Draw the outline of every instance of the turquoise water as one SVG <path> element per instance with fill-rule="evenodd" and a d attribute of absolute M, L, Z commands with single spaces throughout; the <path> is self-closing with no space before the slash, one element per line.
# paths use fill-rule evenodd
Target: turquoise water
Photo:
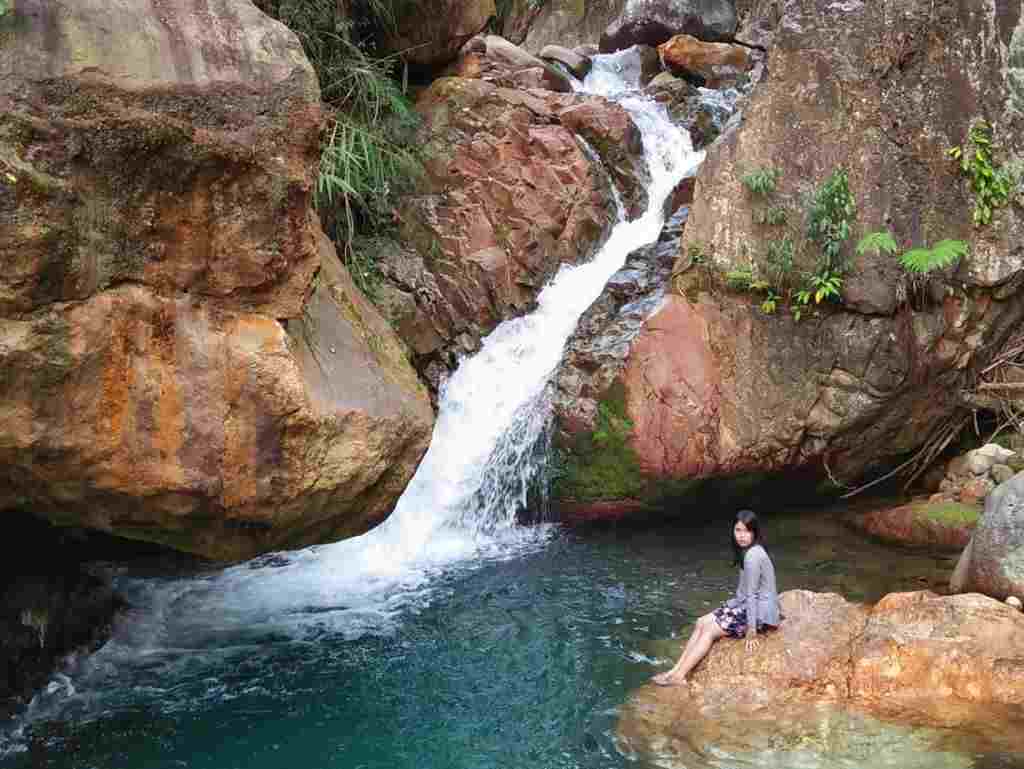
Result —
<path fill-rule="evenodd" d="M 653 641 L 685 632 L 685 626 L 726 596 L 735 585 L 727 550 L 728 527 L 672 527 L 559 532 L 546 544 L 512 558 L 488 562 L 435 578 L 421 603 L 402 610 L 388 627 L 353 638 L 326 631 L 298 640 L 273 633 L 195 634 L 191 644 L 149 652 L 107 650 L 71 669 L 20 734 L 18 751 L 0 757 L 0 767 L 194 767 L 254 769 L 285 767 L 367 769 L 399 768 L 420 769 L 504 767 L 646 767 L 620 753 L 615 740 L 616 717 L 627 696 L 660 667 L 649 655 Z M 858 599 L 873 599 L 888 591 L 941 585 L 952 569 L 953 558 L 878 545 L 827 518 L 786 515 L 769 518 L 770 548 L 778 567 L 780 588 L 836 589 Z M 121 582 L 141 603 L 162 581 L 128 577 Z M 164 622 L 188 622 L 188 603 L 169 609 Z"/>

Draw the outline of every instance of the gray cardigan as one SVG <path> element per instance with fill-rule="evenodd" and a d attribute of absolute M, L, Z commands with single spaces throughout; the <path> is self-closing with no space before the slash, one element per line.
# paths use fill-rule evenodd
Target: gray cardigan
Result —
<path fill-rule="evenodd" d="M 745 552 L 736 593 L 726 604 L 732 608 L 745 607 L 748 626 L 755 629 L 761 624 L 777 626 L 780 620 L 780 614 L 775 575 L 773 564 L 765 549 L 760 544 L 754 544 Z"/>

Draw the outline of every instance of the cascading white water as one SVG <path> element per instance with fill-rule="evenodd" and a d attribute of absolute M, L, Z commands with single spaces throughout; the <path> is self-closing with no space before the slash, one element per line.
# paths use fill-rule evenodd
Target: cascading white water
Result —
<path fill-rule="evenodd" d="M 314 637 L 322 631 L 352 637 L 390 629 L 401 612 L 428 599 L 431 579 L 439 572 L 518 551 L 545 538 L 545 527 L 517 527 L 514 522 L 540 467 L 534 451 L 550 419 L 548 385 L 581 314 L 591 305 L 629 253 L 656 240 L 663 226 L 663 205 L 679 180 L 696 169 L 703 155 L 694 152 L 688 135 L 671 124 L 663 108 L 640 95 L 622 75 L 631 71 L 635 54 L 628 52 L 595 58 L 594 69 L 578 90 L 608 96 L 630 112 L 640 129 L 651 178 L 648 210 L 636 220 L 619 222 L 592 262 L 563 268 L 539 296 L 536 312 L 501 324 L 484 342 L 479 353 L 463 361 L 445 386 L 430 448 L 390 519 L 366 535 L 338 543 L 262 558 L 205 577 L 166 582 L 127 580 L 118 585 L 138 608 L 82 670 L 82 677 L 113 675 L 116 669 L 156 658 L 167 668 L 188 657 L 182 651 L 201 649 L 207 655 L 276 637 Z M 66 678 L 62 693 L 75 692 L 74 683 Z"/>

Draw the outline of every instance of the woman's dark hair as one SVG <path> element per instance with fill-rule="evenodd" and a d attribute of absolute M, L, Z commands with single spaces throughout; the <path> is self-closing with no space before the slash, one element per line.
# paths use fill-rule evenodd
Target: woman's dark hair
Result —
<path fill-rule="evenodd" d="M 747 509 L 742 509 L 737 512 L 735 518 L 733 528 L 734 530 L 736 522 L 741 522 L 753 535 L 751 547 L 756 544 L 763 544 L 763 538 L 761 532 L 757 515 L 754 511 Z M 733 531 L 730 531 L 730 537 L 734 553 L 734 566 L 742 566 L 745 550 L 737 544 Z"/>

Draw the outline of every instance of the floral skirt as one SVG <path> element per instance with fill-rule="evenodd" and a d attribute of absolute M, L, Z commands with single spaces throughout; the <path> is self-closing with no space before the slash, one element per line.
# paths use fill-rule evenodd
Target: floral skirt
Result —
<path fill-rule="evenodd" d="M 745 607 L 734 608 L 724 604 L 714 610 L 713 615 L 717 624 L 730 638 L 742 638 L 747 634 L 748 626 Z M 775 626 L 765 624 L 759 621 L 757 629 L 759 633 L 774 630 Z"/>

